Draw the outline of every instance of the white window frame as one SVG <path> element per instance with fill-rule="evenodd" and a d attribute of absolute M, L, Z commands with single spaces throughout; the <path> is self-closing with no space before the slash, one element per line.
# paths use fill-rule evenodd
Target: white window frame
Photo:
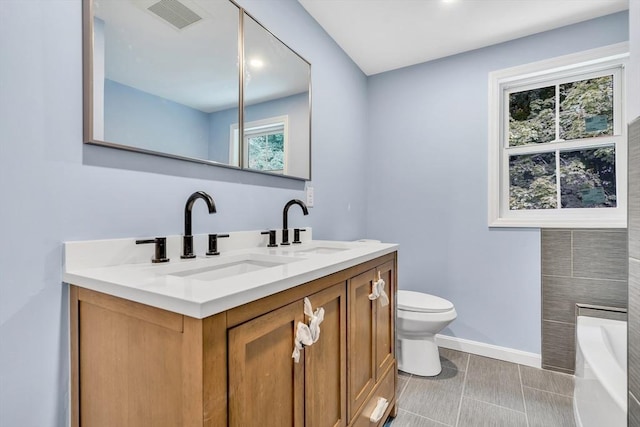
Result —
<path fill-rule="evenodd" d="M 258 135 L 276 128 L 283 129 L 284 145 L 284 153 L 283 170 L 265 171 L 263 172 L 280 173 L 287 174 L 288 170 L 289 145 L 288 142 L 288 115 L 283 115 L 249 122 L 245 122 L 244 129 L 244 140 L 242 145 L 243 149 L 243 168 L 248 168 L 248 149 L 247 138 Z M 235 165 L 239 164 L 238 156 L 239 150 L 239 138 L 238 123 L 231 124 L 230 135 L 230 156 L 229 160 L 230 164 Z"/>
<path fill-rule="evenodd" d="M 625 69 L 630 54 L 627 42 L 489 73 L 488 196 L 488 226 L 493 227 L 606 228 L 625 228 L 627 224 L 627 151 Z M 508 90 L 515 92 L 553 84 L 573 76 L 577 78 L 611 74 L 612 70 L 619 75 L 614 76 L 614 103 L 620 105 L 614 105 L 614 136 L 568 141 L 557 141 L 541 144 L 531 144 L 515 147 L 508 147 Z M 509 155 L 541 153 L 608 146 L 615 145 L 616 189 L 616 208 L 566 208 L 527 210 L 509 210 Z M 559 183 L 560 176 L 555 177 Z"/>

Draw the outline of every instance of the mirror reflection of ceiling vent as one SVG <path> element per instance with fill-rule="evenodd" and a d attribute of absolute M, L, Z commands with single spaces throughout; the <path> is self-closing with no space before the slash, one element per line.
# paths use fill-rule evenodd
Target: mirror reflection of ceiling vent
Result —
<path fill-rule="evenodd" d="M 200 21 L 203 18 L 186 6 L 177 0 L 161 0 L 146 8 L 155 14 L 178 29 L 182 29 L 196 22 Z"/>

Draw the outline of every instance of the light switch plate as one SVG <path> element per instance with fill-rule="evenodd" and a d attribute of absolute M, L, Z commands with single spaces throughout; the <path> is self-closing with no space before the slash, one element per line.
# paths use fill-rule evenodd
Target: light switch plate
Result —
<path fill-rule="evenodd" d="M 311 186 L 307 186 L 306 189 L 306 206 L 309 207 L 313 207 L 314 205 L 314 188 Z"/>

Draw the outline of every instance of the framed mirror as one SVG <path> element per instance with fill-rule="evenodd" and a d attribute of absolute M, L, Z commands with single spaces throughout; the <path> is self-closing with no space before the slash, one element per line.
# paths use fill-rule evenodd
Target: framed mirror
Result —
<path fill-rule="evenodd" d="M 310 65 L 231 1 L 193 0 L 83 0 L 84 66 L 84 142 L 209 164 L 287 176 L 299 179 L 310 179 Z M 294 108 L 295 96 L 305 104 Z M 263 62 L 262 70 L 253 60 L 258 57 Z"/>

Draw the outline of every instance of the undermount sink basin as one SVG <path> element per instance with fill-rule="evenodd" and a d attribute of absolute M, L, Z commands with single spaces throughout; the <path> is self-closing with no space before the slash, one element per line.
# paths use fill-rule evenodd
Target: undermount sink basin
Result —
<path fill-rule="evenodd" d="M 228 259 L 212 259 L 199 263 L 192 268 L 168 273 L 167 275 L 206 281 L 217 280 L 224 278 L 257 271 L 268 268 L 275 267 L 297 261 L 294 258 L 256 254 L 246 254 L 239 256 L 231 257 Z"/>
<path fill-rule="evenodd" d="M 348 249 L 349 248 L 333 247 L 323 246 L 319 246 L 317 247 L 311 248 L 304 250 L 296 251 L 296 254 L 302 254 L 300 255 L 309 254 L 330 254 L 343 251 Z"/>
<path fill-rule="evenodd" d="M 318 241 L 316 242 L 312 242 L 297 246 L 298 247 L 292 246 L 288 254 L 296 256 L 315 255 L 325 255 L 332 254 L 352 249 L 354 246 L 348 243 L 323 241 Z"/>

